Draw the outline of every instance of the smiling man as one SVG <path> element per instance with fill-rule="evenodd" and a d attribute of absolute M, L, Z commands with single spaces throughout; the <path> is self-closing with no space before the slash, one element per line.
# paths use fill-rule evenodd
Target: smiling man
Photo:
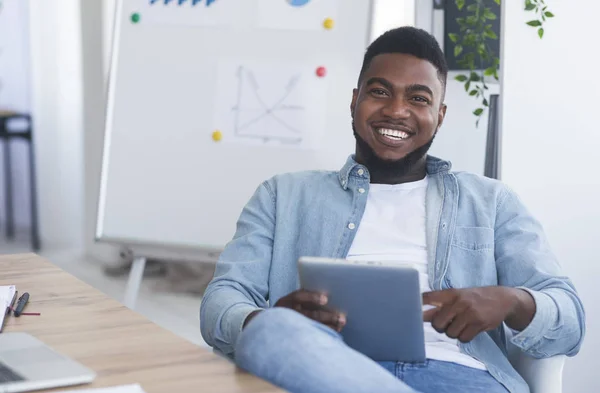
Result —
<path fill-rule="evenodd" d="M 235 236 L 220 256 L 214 276 L 204 296 L 200 313 L 202 334 L 207 343 L 234 359 L 239 366 L 292 392 L 445 392 L 526 393 L 530 389 L 506 359 L 506 339 L 534 358 L 565 354 L 573 357 L 579 350 L 585 333 L 585 312 L 572 283 L 565 277 L 545 238 L 543 230 L 512 191 L 498 181 L 463 172 L 451 172 L 450 163 L 426 154 L 447 113 L 444 98 L 448 70 L 442 51 L 432 35 L 414 28 L 404 27 L 387 32 L 369 46 L 350 106 L 356 149 L 340 171 L 281 174 L 261 184 L 241 214 Z M 427 361 L 423 363 L 376 363 L 345 345 L 339 333 L 345 326 L 345 315 L 327 307 L 327 296 L 298 289 L 297 259 L 304 256 L 411 262 L 419 271 L 424 304 L 434 306 L 423 314 Z"/>

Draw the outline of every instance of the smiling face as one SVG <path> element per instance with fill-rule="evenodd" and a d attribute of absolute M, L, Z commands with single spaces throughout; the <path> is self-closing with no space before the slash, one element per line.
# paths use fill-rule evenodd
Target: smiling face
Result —
<path fill-rule="evenodd" d="M 356 161 L 369 167 L 369 163 L 375 165 L 377 160 L 384 165 L 401 168 L 403 163 L 424 160 L 424 156 L 445 116 L 446 107 L 442 104 L 444 88 L 438 76 L 438 72 L 434 65 L 427 61 L 408 54 L 394 53 L 386 53 L 375 56 L 362 76 L 358 89 L 354 89 L 351 107 L 354 129 L 357 139 Z"/>

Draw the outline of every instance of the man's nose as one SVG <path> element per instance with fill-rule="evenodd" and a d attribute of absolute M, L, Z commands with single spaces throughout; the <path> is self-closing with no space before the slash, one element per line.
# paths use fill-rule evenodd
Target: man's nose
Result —
<path fill-rule="evenodd" d="M 409 105 L 403 97 L 396 97 L 388 102 L 383 108 L 382 112 L 384 116 L 395 119 L 404 119 L 410 117 L 410 109 Z"/>

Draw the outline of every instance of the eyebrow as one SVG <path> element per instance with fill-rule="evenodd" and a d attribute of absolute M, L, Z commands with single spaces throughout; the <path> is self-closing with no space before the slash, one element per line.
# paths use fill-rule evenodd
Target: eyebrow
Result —
<path fill-rule="evenodd" d="M 433 92 L 431 88 L 425 85 L 421 84 L 411 84 L 406 87 L 406 92 L 409 93 L 420 92 L 424 92 L 434 96 Z M 380 84 L 390 90 L 394 90 L 394 87 L 392 83 L 384 78 L 378 77 L 373 77 L 368 79 L 366 83 L 367 86 L 374 84 Z"/>
<path fill-rule="evenodd" d="M 408 86 L 407 85 L 406 91 L 410 93 L 411 92 L 423 92 L 427 93 L 433 97 L 434 95 L 432 89 L 425 85 L 419 84 L 412 84 Z"/>
<path fill-rule="evenodd" d="M 378 77 L 373 77 L 369 79 L 368 79 L 366 83 L 367 86 L 374 84 L 380 84 L 389 89 L 390 90 L 394 90 L 394 88 L 393 84 L 384 78 Z"/>

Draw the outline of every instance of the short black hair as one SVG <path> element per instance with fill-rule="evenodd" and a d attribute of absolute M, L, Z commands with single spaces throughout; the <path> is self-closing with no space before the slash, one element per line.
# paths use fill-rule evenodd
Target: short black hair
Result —
<path fill-rule="evenodd" d="M 443 90 L 445 90 L 447 80 L 448 66 L 443 52 L 434 36 L 424 30 L 409 26 L 404 26 L 387 31 L 370 44 L 364 56 L 363 64 L 359 75 L 358 84 L 360 85 L 363 76 L 374 57 L 381 54 L 394 53 L 408 54 L 427 61 L 434 65 L 438 72 L 438 76 L 442 84 Z"/>

